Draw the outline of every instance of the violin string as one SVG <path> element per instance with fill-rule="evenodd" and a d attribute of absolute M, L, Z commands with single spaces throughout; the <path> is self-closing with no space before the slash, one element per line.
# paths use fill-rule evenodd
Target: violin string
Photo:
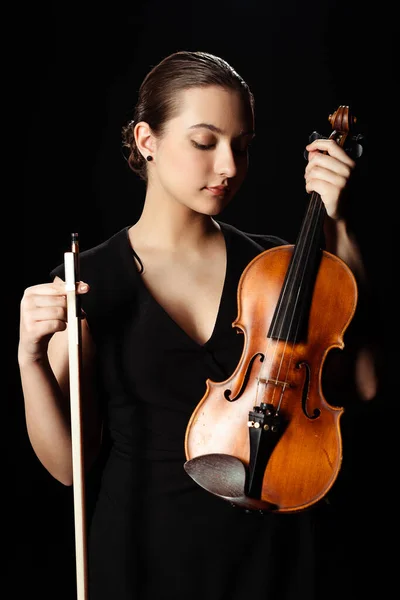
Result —
<path fill-rule="evenodd" d="M 292 313 L 287 336 L 284 342 L 279 366 L 275 377 L 275 381 L 280 381 L 284 358 L 286 354 L 291 332 L 295 332 L 290 357 L 287 363 L 286 373 L 282 381 L 282 388 L 276 411 L 279 411 L 288 379 L 288 374 L 292 366 L 294 355 L 294 346 L 298 337 L 300 322 L 298 321 L 296 327 L 296 331 L 293 330 L 293 322 L 296 308 L 298 304 L 304 281 L 305 264 L 309 258 L 313 241 L 318 230 L 317 225 L 320 221 L 320 212 L 324 209 L 324 205 L 318 195 L 313 192 L 309 204 L 305 221 L 303 226 L 304 232 L 297 245 L 298 252 L 303 256 L 306 241 L 311 239 L 306 252 L 307 260 L 297 260 L 296 264 L 289 265 L 289 269 L 293 269 L 291 289 L 287 290 L 289 283 L 289 277 L 285 278 L 285 287 L 279 301 L 280 305 L 276 309 L 279 313 L 282 309 L 283 298 L 287 296 L 290 298 L 293 294 L 293 288 L 295 280 L 301 282 L 297 288 L 297 292 Z M 278 339 L 274 341 L 274 349 L 268 362 L 269 348 L 272 342 L 270 338 L 268 338 L 265 354 L 266 359 L 263 363 L 260 369 L 261 377 L 265 382 L 267 387 L 269 379 L 268 374 L 271 368 L 271 364 L 276 361 L 276 357 L 282 338 L 283 325 L 286 321 L 290 303 L 287 301 L 283 317 L 280 322 L 280 330 L 277 337 Z M 275 402 L 276 391 L 278 388 L 277 386 L 273 389 L 271 404 Z M 317 204 L 317 219 L 309 217 L 316 209 Z M 310 239 L 310 228 L 313 227 L 313 231 Z M 303 272 L 299 276 L 301 268 Z M 257 397 L 258 395 L 258 385 L 257 387 Z"/>
<path fill-rule="evenodd" d="M 305 267 L 309 260 L 312 248 L 314 247 L 316 234 L 320 233 L 322 221 L 321 219 L 322 213 L 326 211 L 325 207 L 319 194 L 315 192 L 312 192 L 307 213 L 307 215 L 314 214 L 311 218 L 306 218 L 304 223 L 307 227 L 305 233 L 302 237 L 303 247 L 300 254 L 304 254 L 305 241 L 309 241 L 308 247 L 306 251 L 306 258 L 298 263 L 304 265 L 303 272 L 300 279 L 301 284 L 298 288 L 297 297 L 295 303 L 295 308 L 298 304 L 298 302 L 304 281 Z M 334 131 L 328 139 L 334 139 L 338 144 L 342 146 L 347 136 Z M 295 343 L 298 338 L 300 322 L 300 318 L 297 323 L 296 330 L 294 337 Z M 295 310 L 293 310 L 289 330 L 291 333 L 295 311 Z M 313 227 L 312 235 L 310 237 L 310 231 Z"/>
<path fill-rule="evenodd" d="M 306 229 L 301 246 L 301 250 L 302 260 L 298 261 L 296 277 L 292 281 L 300 280 L 300 285 L 298 285 L 294 307 L 292 311 L 288 335 L 284 345 L 284 352 L 282 356 L 286 355 L 287 348 L 291 333 L 294 333 L 293 341 L 291 345 L 291 350 L 287 364 L 285 376 L 282 379 L 284 383 L 290 385 L 289 379 L 288 375 L 293 365 L 294 355 L 294 349 L 298 340 L 299 328 L 301 324 L 300 318 L 297 321 L 295 330 L 293 330 L 293 324 L 296 311 L 301 295 L 304 291 L 304 286 L 306 266 L 309 260 L 312 248 L 314 247 L 315 237 L 319 232 L 319 228 L 321 213 L 325 208 L 318 194 L 313 192 L 311 198 L 307 215 L 313 215 L 306 219 Z M 282 393 L 278 408 L 280 408 L 283 398 Z M 283 359 L 278 372 L 282 372 Z M 288 302 L 286 309 L 287 312 L 289 304 Z"/>
<path fill-rule="evenodd" d="M 321 213 L 326 210 L 319 193 L 312 192 L 305 218 L 302 225 L 303 231 L 296 246 L 298 252 L 297 256 L 303 256 L 303 260 L 297 260 L 297 265 L 289 264 L 289 269 L 294 269 L 291 281 L 291 289 L 287 291 L 289 277 L 285 277 L 284 287 L 274 314 L 282 310 L 283 299 L 288 295 L 290 301 L 295 284 L 297 287 L 297 292 L 293 307 L 288 331 L 284 342 L 279 365 L 275 378 L 275 383 L 281 380 L 282 388 L 276 411 L 280 410 L 284 392 L 288 381 L 288 376 L 294 360 L 294 347 L 298 340 L 299 328 L 301 323 L 299 318 L 294 331 L 293 326 L 294 319 L 305 279 L 306 266 L 315 243 L 315 235 L 320 233 L 321 221 Z M 256 403 L 258 403 L 258 396 L 260 380 L 264 381 L 264 397 L 268 387 L 270 376 L 271 366 L 275 361 L 282 338 L 283 324 L 286 323 L 287 315 L 291 303 L 287 301 L 283 317 L 280 321 L 280 330 L 274 342 L 274 349 L 269 361 L 269 348 L 273 341 L 268 337 L 264 355 L 264 360 L 260 368 L 256 393 Z M 287 363 L 286 373 L 282 381 L 281 375 L 283 364 L 291 334 L 294 335 L 289 359 Z M 336 131 L 331 134 L 330 139 L 334 139 L 342 146 L 347 136 L 341 135 L 338 139 Z M 272 394 L 271 404 L 275 403 L 275 395 L 279 385 L 275 384 Z M 294 283 L 300 280 L 300 286 Z"/>
<path fill-rule="evenodd" d="M 311 218 L 308 224 L 308 230 L 305 239 L 309 241 L 306 251 L 306 257 L 302 259 L 303 268 L 300 280 L 302 282 L 298 287 L 295 305 L 297 306 L 301 293 L 305 291 L 303 290 L 304 282 L 305 266 L 309 261 L 312 248 L 314 247 L 316 235 L 320 235 L 321 214 L 325 209 L 324 205 L 319 195 L 313 192 L 311 197 L 310 206 L 310 212 L 314 213 L 314 218 Z M 298 319 L 296 326 L 290 359 L 288 362 L 285 378 L 287 382 L 289 372 L 292 366 L 294 355 L 294 346 L 298 341 L 299 328 L 301 324 L 300 319 Z M 289 331 L 292 331 L 295 309 L 292 313 Z M 304 246 L 302 251 L 304 254 Z"/>
<path fill-rule="evenodd" d="M 278 340 L 272 341 L 272 338 L 267 337 L 266 346 L 264 352 L 264 360 L 260 368 L 258 382 L 261 380 L 264 381 L 264 396 L 268 390 L 269 380 L 270 382 L 271 367 L 275 362 L 282 330 L 282 321 L 281 324 Z M 289 278 L 285 277 L 283 291 L 279 297 L 277 306 L 275 309 L 275 314 L 281 311 L 283 300 L 287 293 Z M 278 369 L 278 374 L 280 371 L 284 354 L 282 352 L 281 363 Z M 274 388 L 272 395 L 271 404 L 274 402 L 275 390 Z M 273 345 L 273 349 L 272 353 L 269 352 L 269 348 Z M 257 396 L 258 392 L 259 383 L 257 386 Z M 279 404 L 277 409 L 279 411 Z"/>
<path fill-rule="evenodd" d="M 295 281 L 300 281 L 300 285 L 297 285 L 297 292 L 292 312 L 287 336 L 284 345 L 284 351 L 281 356 L 286 356 L 288 344 L 293 328 L 294 317 L 299 301 L 300 296 L 303 290 L 304 276 L 305 269 L 309 258 L 311 245 L 310 240 L 313 240 L 316 232 L 315 220 L 312 216 L 315 211 L 315 207 L 317 200 L 316 194 L 312 193 L 305 221 L 305 229 L 298 245 L 300 247 L 299 256 L 303 257 L 302 260 L 298 260 L 295 269 L 295 273 L 292 279 L 292 288 L 289 293 L 290 297 L 294 292 Z M 286 373 L 283 379 L 284 383 L 288 383 L 288 374 L 292 366 L 294 357 L 294 347 L 297 341 L 300 324 L 300 320 L 298 320 L 296 325 L 289 359 L 287 363 Z M 286 321 L 290 303 L 287 301 L 283 322 Z M 307 241 L 309 242 L 306 251 L 306 260 L 304 260 L 304 255 Z M 283 358 L 280 365 L 279 372 L 280 374 L 282 371 Z M 310 231 L 312 226 L 314 230 L 310 239 Z"/>

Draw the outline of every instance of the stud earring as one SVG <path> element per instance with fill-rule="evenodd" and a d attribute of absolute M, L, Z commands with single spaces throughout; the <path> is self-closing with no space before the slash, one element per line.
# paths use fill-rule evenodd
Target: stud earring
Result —
<path fill-rule="evenodd" d="M 150 155 L 149 154 L 146 158 L 147 161 L 149 162 L 153 160 L 153 157 Z"/>

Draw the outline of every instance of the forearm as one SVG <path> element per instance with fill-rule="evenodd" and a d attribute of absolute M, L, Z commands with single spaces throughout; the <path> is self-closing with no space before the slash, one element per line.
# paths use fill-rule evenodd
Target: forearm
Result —
<path fill-rule="evenodd" d="M 365 267 L 360 249 L 356 239 L 348 230 L 345 220 L 335 220 L 327 216 L 324 225 L 324 229 L 326 246 L 326 250 L 342 259 L 346 263 L 353 273 L 358 283 L 365 283 L 366 278 Z"/>
<path fill-rule="evenodd" d="M 352 346 L 355 353 L 354 362 L 354 383 L 359 395 L 362 400 L 370 400 L 375 397 L 378 387 L 378 364 L 380 352 L 369 330 L 364 327 L 363 323 L 368 322 L 368 316 L 370 309 L 371 278 L 368 274 L 356 237 L 350 234 L 344 220 L 334 221 L 328 217 L 325 223 L 326 250 L 336 255 L 346 263 L 353 273 L 357 282 L 358 290 L 357 313 L 353 320 L 357 317 L 358 324 L 353 326 L 352 335 Z"/>
<path fill-rule="evenodd" d="M 20 375 L 24 400 L 27 429 L 30 441 L 37 456 L 49 473 L 63 484 L 72 485 L 72 446 L 70 426 L 69 404 L 63 394 L 46 357 L 40 361 L 20 363 Z"/>

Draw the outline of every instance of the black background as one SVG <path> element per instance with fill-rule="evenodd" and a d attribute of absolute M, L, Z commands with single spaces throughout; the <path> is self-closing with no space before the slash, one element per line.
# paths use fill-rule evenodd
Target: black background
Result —
<path fill-rule="evenodd" d="M 306 204 L 303 150 L 314 129 L 327 137 L 331 132 L 328 116 L 341 104 L 349 105 L 357 119 L 356 132 L 364 135 L 364 153 L 358 164 L 354 202 L 354 219 L 372 276 L 378 281 L 376 321 L 365 326 L 392 327 L 385 319 L 394 303 L 391 293 L 393 240 L 398 198 L 393 167 L 396 126 L 394 107 L 394 13 L 382 2 L 368 8 L 365 2 L 307 1 L 265 2 L 231 0 L 226 2 L 157 2 L 89 4 L 23 5 L 11 24 L 17 41 L 9 47 L 15 61 L 16 120 L 13 127 L 18 144 L 18 168 L 11 207 L 15 212 L 12 271 L 16 280 L 8 296 L 12 305 L 6 317 L 6 370 L 10 383 L 7 389 L 5 431 L 6 472 L 4 525 L 10 536 L 6 538 L 6 575 L 10 576 L 11 598 L 25 598 L 25 591 L 38 598 L 74 598 L 72 492 L 51 478 L 35 457 L 27 438 L 17 364 L 19 305 L 25 287 L 48 280 L 49 271 L 63 260 L 63 252 L 69 249 L 70 233 L 78 230 L 83 251 L 139 218 L 145 186 L 128 168 L 121 151 L 120 131 L 130 118 L 139 85 L 151 66 L 170 53 L 182 49 L 210 51 L 223 57 L 247 80 L 256 97 L 256 138 L 252 147 L 248 180 L 221 218 L 245 230 L 276 234 L 294 242 Z"/>

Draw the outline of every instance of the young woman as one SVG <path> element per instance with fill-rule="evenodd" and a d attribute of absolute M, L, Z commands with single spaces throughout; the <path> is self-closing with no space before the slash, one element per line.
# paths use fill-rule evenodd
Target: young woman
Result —
<path fill-rule="evenodd" d="M 85 463 L 88 475 L 102 465 L 98 493 L 89 518 L 88 548 L 90 600 L 245 600 L 252 596 L 262 599 L 320 598 L 320 559 L 315 533 L 320 507 L 292 515 L 249 513 L 202 489 L 185 471 L 184 438 L 189 419 L 206 391 L 206 380 L 223 381 L 235 370 L 243 349 L 243 338 L 231 326 L 237 315 L 237 291 L 240 275 L 252 259 L 264 250 L 287 242 L 275 236 L 245 233 L 217 218 L 241 187 L 248 169 L 248 149 L 254 134 L 254 101 L 251 91 L 237 72 L 221 58 L 207 53 L 181 51 L 168 56 L 150 71 L 141 86 L 132 121 L 123 129 L 123 143 L 129 153 L 129 167 L 147 182 L 144 206 L 139 219 L 93 249 L 80 253 L 80 291 L 85 317 L 82 321 L 83 372 L 82 384 Z M 27 288 L 22 299 L 18 356 L 30 442 L 44 467 L 62 484 L 72 486 L 71 437 L 69 415 L 67 321 L 63 265 L 53 270 L 50 282 Z M 305 170 L 305 190 L 319 193 L 326 208 L 326 249 L 344 259 L 358 279 L 364 275 L 359 250 L 348 234 L 341 207 L 345 188 L 356 164 L 335 141 L 319 139 L 307 146 L 309 160 Z"/>

